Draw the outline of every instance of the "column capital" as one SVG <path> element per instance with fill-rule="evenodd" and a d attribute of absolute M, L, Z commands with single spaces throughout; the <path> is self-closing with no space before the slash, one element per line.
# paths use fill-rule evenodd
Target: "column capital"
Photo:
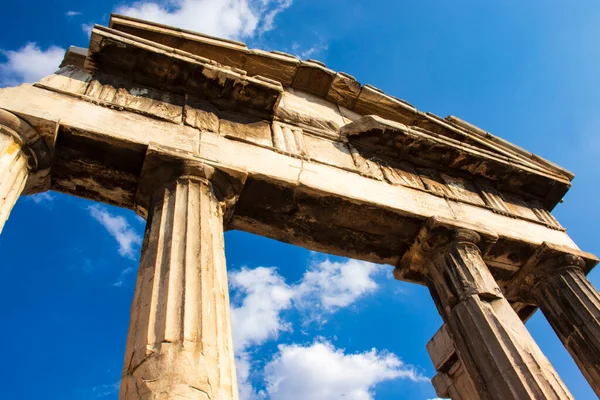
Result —
<path fill-rule="evenodd" d="M 152 198 L 157 189 L 181 179 L 195 180 L 206 183 L 212 187 L 218 200 L 224 207 L 224 212 L 231 212 L 244 185 L 247 175 L 246 171 L 235 170 L 214 162 L 203 159 L 194 154 L 165 146 L 150 143 L 147 150 L 136 195 L 135 211 L 146 218 Z M 229 220 L 226 214 L 225 221 Z"/>
<path fill-rule="evenodd" d="M 569 270 L 575 269 L 581 271 L 585 276 L 598 262 L 598 258 L 592 254 L 576 249 L 544 242 L 536 249 L 534 253 L 520 269 L 506 286 L 506 296 L 509 300 L 522 302 L 535 305 L 531 295 L 533 289 L 539 284 L 545 281 Z"/>
<path fill-rule="evenodd" d="M 431 217 L 424 223 L 408 251 L 403 256 L 394 270 L 394 277 L 399 280 L 423 282 L 428 273 L 427 263 L 433 262 L 437 257 L 441 256 L 454 247 L 463 245 L 470 246 L 476 246 L 483 256 L 499 239 L 496 233 L 481 226 L 467 223 L 461 221 L 435 217 Z"/>
<path fill-rule="evenodd" d="M 27 159 L 29 171 L 34 173 L 49 168 L 51 164 L 51 152 L 46 143 L 34 127 L 30 125 L 27 121 L 12 113 L 0 108 L 0 134 L 11 136 L 16 143 L 21 146 L 21 150 Z"/>

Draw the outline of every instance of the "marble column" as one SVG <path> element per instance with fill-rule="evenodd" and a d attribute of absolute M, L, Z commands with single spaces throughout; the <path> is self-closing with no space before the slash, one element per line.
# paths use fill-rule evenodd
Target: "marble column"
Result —
<path fill-rule="evenodd" d="M 0 233 L 1 233 L 12 209 L 25 187 L 30 172 L 36 172 L 41 169 L 48 169 L 50 164 L 50 154 L 46 145 L 34 128 L 17 116 L 4 110 L 0 109 Z"/>
<path fill-rule="evenodd" d="M 466 371 L 482 399 L 572 399 L 571 395 L 547 359 L 543 354 L 503 294 L 483 261 L 481 250 L 482 237 L 473 230 L 438 226 L 434 223 L 428 226 L 428 232 L 420 246 L 429 277 L 428 285 L 439 311 L 447 325 L 448 331 Z"/>
<path fill-rule="evenodd" d="M 598 261 L 592 254 L 562 248 L 544 243 L 522 270 L 522 276 L 514 283 L 519 286 L 519 300 L 537 305 L 577 364 L 595 392 L 600 398 L 600 294 L 587 279 L 585 275 Z"/>
<path fill-rule="evenodd" d="M 149 203 L 148 218 L 132 309 L 120 395 L 120 399 L 195 399 L 232 400 L 238 398 L 232 339 L 230 311 L 223 234 L 223 205 L 219 191 L 208 178 L 195 176 L 181 176 L 154 189 Z"/>

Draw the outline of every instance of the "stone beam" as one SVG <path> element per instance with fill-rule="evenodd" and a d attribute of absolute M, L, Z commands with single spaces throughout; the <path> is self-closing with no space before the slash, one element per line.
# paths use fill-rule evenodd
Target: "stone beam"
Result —
<path fill-rule="evenodd" d="M 484 399 L 568 399 L 572 397 L 517 315 L 503 295 L 483 260 L 482 254 L 486 253 L 497 238 L 495 234 L 480 227 L 464 225 L 458 229 L 455 223 L 432 217 L 421 231 L 410 250 L 402 259 L 401 264 L 425 264 L 428 274 L 428 286 L 440 313 L 447 325 L 448 332 L 455 344 L 458 355 L 478 394 Z"/>
<path fill-rule="evenodd" d="M 243 174 L 229 174 L 187 155 L 151 145 L 145 160 L 140 187 L 137 194 L 138 204 L 147 206 L 148 219 L 133 303 L 120 392 L 120 399 L 193 399 L 236 400 L 238 395 L 233 349 L 226 265 L 224 250 L 223 223 L 229 208 L 233 206 L 245 178 Z"/>
<path fill-rule="evenodd" d="M 598 259 L 590 254 L 550 244 L 544 243 L 516 275 L 507 290 L 506 294 L 508 298 L 538 306 L 575 361 L 597 395 L 600 396 L 600 294 L 588 280 L 585 275 L 597 264 Z"/>
<path fill-rule="evenodd" d="M 19 87 L 0 90 L 0 106 L 22 117 L 36 128 L 48 143 L 53 143 L 59 121 L 53 175 L 53 189 L 129 208 L 136 208 L 135 194 L 146 150 L 151 142 L 193 154 L 205 161 L 227 166 L 233 170 L 247 171 L 248 179 L 229 227 L 248 231 L 316 250 L 371 261 L 397 265 L 400 257 L 408 248 L 425 220 L 436 215 L 456 222 L 463 221 L 486 226 L 498 233 L 500 238 L 485 256 L 499 282 L 507 282 L 543 241 L 578 249 L 566 232 L 524 219 L 512 218 L 489 209 L 444 197 L 434 196 L 425 191 L 366 177 L 353 165 L 340 165 L 337 160 L 345 153 L 334 147 L 317 147 L 316 157 L 292 156 L 277 149 L 250 141 L 239 135 L 234 124 L 229 124 L 218 133 L 170 122 L 126 110 L 118 111 L 86 95 L 65 94 L 33 86 L 25 85 Z M 411 265 L 403 275 L 404 279 L 423 283 L 422 272 Z M 89 81 L 89 77 L 79 75 L 77 79 L 66 80 L 64 84 L 70 87 Z"/>

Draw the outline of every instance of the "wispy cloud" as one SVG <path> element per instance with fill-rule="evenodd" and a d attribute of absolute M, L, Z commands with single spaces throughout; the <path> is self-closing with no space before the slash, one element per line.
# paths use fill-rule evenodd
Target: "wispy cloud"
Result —
<path fill-rule="evenodd" d="M 24 82 L 29 83 L 33 83 L 57 70 L 59 65 L 63 58 L 65 50 L 56 46 L 51 46 L 43 50 L 34 42 L 30 42 L 16 51 L 10 50 L 0 50 L 0 54 L 4 55 L 7 59 L 5 63 L 0 63 L 0 86 L 8 86 L 17 85 Z"/>
<path fill-rule="evenodd" d="M 82 31 L 88 36 L 91 36 L 92 28 L 93 30 L 94 24 L 92 23 L 85 23 L 81 24 L 81 26 Z"/>
<path fill-rule="evenodd" d="M 31 201 L 37 204 L 49 205 L 54 201 L 55 197 L 54 195 L 48 192 L 41 192 L 43 193 L 39 193 L 28 196 L 26 198 Z"/>
<path fill-rule="evenodd" d="M 274 21 L 276 16 L 285 10 L 293 4 L 293 0 L 278 0 L 274 2 L 270 2 L 269 0 L 263 0 L 263 6 L 260 12 L 263 16 L 263 21 L 258 33 L 263 33 L 272 30 L 275 26 Z"/>
<path fill-rule="evenodd" d="M 131 259 L 135 259 L 135 253 L 142 242 L 142 238 L 123 216 L 112 215 L 105 207 L 98 205 L 88 207 L 91 216 L 102 225 L 117 242 L 119 246 L 118 250 L 120 255 Z"/>
<path fill-rule="evenodd" d="M 166 3 L 161 1 L 145 1 L 141 0 L 130 5 L 120 6 L 115 10 L 119 13 L 143 19 L 218 36 L 237 39 L 249 37 L 273 29 L 275 17 L 290 6 L 294 0 L 174 0 Z"/>
<path fill-rule="evenodd" d="M 122 286 L 124 282 L 126 277 L 135 270 L 131 267 L 126 267 L 128 268 L 123 269 L 116 280 L 115 281 L 112 285 L 114 287 L 120 287 Z"/>
<path fill-rule="evenodd" d="M 311 47 L 307 49 L 302 51 L 300 54 L 300 58 L 307 59 L 311 57 L 324 51 L 328 50 L 328 45 L 326 44 L 319 44 Z"/>
<path fill-rule="evenodd" d="M 328 51 L 328 44 L 324 43 L 323 40 L 320 40 L 319 43 L 313 45 L 307 48 L 305 48 L 297 42 L 292 44 L 292 52 L 298 57 L 302 59 L 308 59 L 316 55 Z"/>
<path fill-rule="evenodd" d="M 70 10 L 65 13 L 65 15 L 68 17 L 72 17 L 76 16 L 81 15 L 81 12 L 77 11 L 74 11 Z"/>
<path fill-rule="evenodd" d="M 105 384 L 97 386 L 92 387 L 91 390 L 93 393 L 94 397 L 99 398 L 110 396 L 118 392 L 119 390 L 120 385 L 120 381 L 115 383 L 109 384 Z"/>

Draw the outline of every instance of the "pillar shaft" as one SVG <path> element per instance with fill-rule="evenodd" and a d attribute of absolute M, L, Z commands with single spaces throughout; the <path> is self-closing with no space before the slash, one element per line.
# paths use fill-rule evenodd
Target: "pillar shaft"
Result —
<path fill-rule="evenodd" d="M 517 315 L 503 295 L 484 262 L 478 245 L 480 237 L 472 231 L 460 230 L 452 233 L 450 241 L 443 245 L 435 245 L 426 249 L 431 261 L 427 263 L 431 280 L 429 286 L 433 297 L 455 343 L 458 354 L 477 391 L 482 399 L 568 399 L 572 397 Z M 433 240 L 439 244 L 439 237 Z"/>
<path fill-rule="evenodd" d="M 133 303 L 120 395 L 120 399 L 197 399 L 230 400 L 238 398 L 238 393 L 234 361 L 223 232 L 223 214 L 211 183 L 207 179 L 182 177 L 156 190 L 152 197 Z"/>
<path fill-rule="evenodd" d="M 22 151 L 21 145 L 15 141 L 13 137 L 0 132 L 0 234 L 4 225 L 12 209 L 24 188 L 28 174 L 28 162 L 26 157 Z"/>
<path fill-rule="evenodd" d="M 542 274 L 530 292 L 533 301 L 540 308 L 552 327 L 567 349 L 596 393 L 600 398 L 600 294 L 585 277 L 583 269 L 584 263 L 582 259 L 571 258 L 572 263 L 561 257 L 565 261 L 559 262 L 558 268 L 548 269 Z"/>

